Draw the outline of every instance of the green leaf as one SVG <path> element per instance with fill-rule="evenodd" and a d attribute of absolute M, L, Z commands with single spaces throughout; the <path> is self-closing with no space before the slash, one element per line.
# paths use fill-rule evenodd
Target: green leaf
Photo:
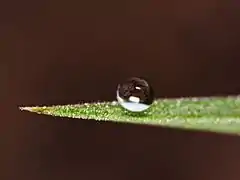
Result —
<path fill-rule="evenodd" d="M 157 99 L 147 111 L 138 113 L 129 112 L 125 110 L 116 102 L 105 102 L 89 103 L 70 105 L 66 105 L 26 107 L 21 107 L 20 109 L 42 114 L 65 117 L 100 120 L 105 121 L 110 121 L 130 123 L 154 125 L 155 126 L 163 126 L 196 130 L 216 132 L 240 134 L 240 96 L 230 96 L 226 97 L 214 97 L 188 98 L 166 99 Z"/>

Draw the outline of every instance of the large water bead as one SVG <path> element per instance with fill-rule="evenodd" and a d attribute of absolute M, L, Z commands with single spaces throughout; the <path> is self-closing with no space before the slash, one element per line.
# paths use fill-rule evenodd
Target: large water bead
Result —
<path fill-rule="evenodd" d="M 152 88 L 146 80 L 139 78 L 135 77 L 127 79 L 125 82 L 119 84 L 117 88 L 117 99 L 120 105 L 125 109 L 132 112 L 141 112 L 147 110 L 151 105 L 153 103 L 154 97 L 153 89 Z"/>

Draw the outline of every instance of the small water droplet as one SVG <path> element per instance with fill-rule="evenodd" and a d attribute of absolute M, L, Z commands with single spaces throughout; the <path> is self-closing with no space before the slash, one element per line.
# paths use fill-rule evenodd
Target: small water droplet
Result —
<path fill-rule="evenodd" d="M 111 104 L 113 106 L 117 105 L 117 101 L 112 101 Z"/>
<path fill-rule="evenodd" d="M 152 88 L 148 83 L 146 80 L 139 78 L 134 77 L 128 79 L 124 82 L 119 84 L 117 90 L 117 99 L 119 104 L 125 109 L 132 112 L 141 112 L 146 110 L 150 107 L 153 102 L 154 98 L 154 94 Z"/>

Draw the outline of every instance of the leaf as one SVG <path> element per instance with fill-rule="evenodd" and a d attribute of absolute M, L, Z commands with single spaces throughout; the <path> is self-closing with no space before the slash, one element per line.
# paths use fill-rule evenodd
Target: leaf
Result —
<path fill-rule="evenodd" d="M 110 121 L 130 123 L 141 124 L 145 124 L 157 126 L 164 126 L 178 128 L 197 130 L 206 131 L 228 133 L 240 134 L 240 96 L 230 96 L 226 97 L 208 97 L 194 98 L 196 97 L 188 98 L 164 99 L 156 99 L 152 105 L 147 111 L 139 113 L 135 113 L 124 110 L 117 102 L 105 102 L 89 103 L 69 105 L 65 105 L 26 107 L 20 107 L 21 110 L 25 110 L 37 113 L 55 116 L 88 119 L 92 119 L 106 121 Z"/>

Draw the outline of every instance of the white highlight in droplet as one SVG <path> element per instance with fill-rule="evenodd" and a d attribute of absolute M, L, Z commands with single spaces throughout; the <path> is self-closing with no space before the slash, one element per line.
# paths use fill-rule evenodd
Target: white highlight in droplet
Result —
<path fill-rule="evenodd" d="M 140 98 L 134 96 L 130 96 L 129 99 L 129 101 L 136 103 L 139 103 L 140 102 Z"/>

